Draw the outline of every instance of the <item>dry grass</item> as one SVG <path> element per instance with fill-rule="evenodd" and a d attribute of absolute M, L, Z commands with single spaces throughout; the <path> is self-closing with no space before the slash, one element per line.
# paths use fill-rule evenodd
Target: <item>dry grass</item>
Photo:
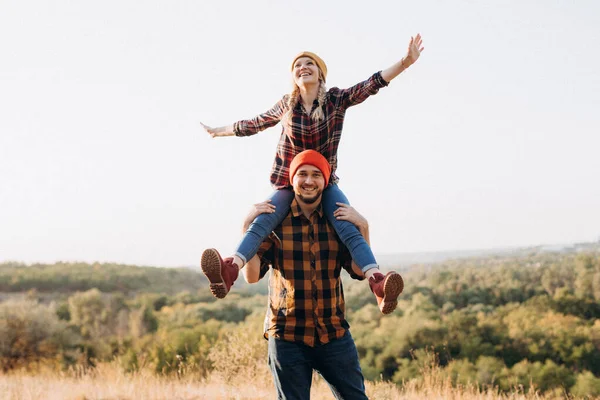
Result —
<path fill-rule="evenodd" d="M 0 398 L 10 400 L 40 400 L 69 399 L 73 400 L 110 399 L 128 400 L 133 399 L 233 399 L 238 400 L 271 399 L 275 398 L 275 393 L 270 375 L 265 362 L 242 371 L 235 377 L 214 374 L 205 379 L 191 374 L 181 377 L 159 377 L 148 371 L 126 374 L 116 363 L 100 364 L 94 371 L 73 370 L 67 373 L 58 373 L 50 371 L 35 373 L 17 372 L 0 376 Z M 449 381 L 442 379 L 434 370 L 424 371 L 424 379 L 420 382 L 414 381 L 408 382 L 402 387 L 382 382 L 367 382 L 367 393 L 370 399 L 442 399 L 465 400 L 484 399 L 488 400 L 505 399 L 523 400 L 564 398 L 564 396 L 542 396 L 535 393 L 521 393 L 517 391 L 507 395 L 499 394 L 495 389 L 479 390 L 474 386 L 453 388 Z M 326 384 L 319 378 L 315 378 L 312 389 L 312 399 L 332 399 L 333 397 Z"/>
<path fill-rule="evenodd" d="M 134 400 L 183 399 L 242 400 L 275 399 L 275 391 L 271 375 L 266 362 L 267 353 L 264 338 L 253 333 L 260 329 L 261 316 L 253 319 L 250 327 L 238 326 L 231 328 L 227 335 L 211 347 L 208 357 L 214 364 L 210 372 L 200 370 L 191 361 L 188 365 L 182 358 L 176 373 L 170 376 L 160 376 L 154 373 L 155 366 L 143 364 L 138 372 L 128 373 L 123 368 L 123 363 L 118 359 L 110 363 L 98 363 L 95 369 L 74 368 L 66 372 L 58 372 L 47 364 L 37 365 L 36 372 L 16 371 L 9 374 L 0 374 L 0 399 L 15 400 Z M 369 399 L 383 400 L 407 399 L 494 400 L 550 400 L 566 398 L 563 393 L 540 395 L 533 391 L 525 393 L 517 389 L 508 394 L 500 394 L 496 388 L 482 389 L 472 385 L 454 388 L 433 357 L 431 362 L 424 365 L 419 379 L 408 381 L 402 386 L 384 382 L 365 382 Z M 334 398 L 325 382 L 315 374 L 311 391 L 311 398 L 317 400 Z"/>

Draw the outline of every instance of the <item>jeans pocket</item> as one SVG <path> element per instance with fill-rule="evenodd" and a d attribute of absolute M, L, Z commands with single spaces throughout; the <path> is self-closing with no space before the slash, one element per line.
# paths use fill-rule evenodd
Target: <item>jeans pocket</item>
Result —
<path fill-rule="evenodd" d="M 270 337 L 268 345 L 270 363 L 275 364 L 279 367 L 283 366 L 288 367 L 292 367 L 296 365 L 306 363 L 306 359 L 301 348 L 302 346 L 296 343 L 290 342 L 280 339 Z"/>

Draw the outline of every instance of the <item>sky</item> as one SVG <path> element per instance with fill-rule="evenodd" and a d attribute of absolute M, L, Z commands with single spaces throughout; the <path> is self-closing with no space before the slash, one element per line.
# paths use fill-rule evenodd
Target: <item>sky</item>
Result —
<path fill-rule="evenodd" d="M 204 248 L 215 247 L 227 256 L 241 239 L 241 225 L 252 204 L 265 200 L 273 192 L 268 179 L 282 125 L 249 137 L 211 138 L 199 125 L 221 126 L 265 112 L 291 89 L 290 62 L 303 49 L 318 53 L 328 65 L 327 87 L 350 87 L 403 58 L 411 35 L 422 33 L 425 49 L 418 61 L 373 97 L 347 111 L 339 154 L 340 186 L 354 207 L 369 220 L 374 254 L 483 249 L 592 241 L 600 239 L 600 23 L 600 3 L 593 1 L 395 1 L 183 1 L 79 1 L 3 0 L 0 22 L 0 261 L 43 262 L 67 261 L 108 262 L 163 266 L 197 265 Z"/>

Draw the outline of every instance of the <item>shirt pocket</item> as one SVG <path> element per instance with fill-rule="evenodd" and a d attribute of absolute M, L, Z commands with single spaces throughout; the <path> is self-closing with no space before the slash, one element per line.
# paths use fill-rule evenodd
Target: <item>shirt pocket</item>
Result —
<path fill-rule="evenodd" d="M 270 295 L 271 299 L 271 304 L 274 310 L 276 310 L 278 314 L 288 314 L 290 310 L 293 310 L 295 306 L 295 290 L 286 280 L 280 279 L 273 279 L 271 286 L 271 291 Z"/>

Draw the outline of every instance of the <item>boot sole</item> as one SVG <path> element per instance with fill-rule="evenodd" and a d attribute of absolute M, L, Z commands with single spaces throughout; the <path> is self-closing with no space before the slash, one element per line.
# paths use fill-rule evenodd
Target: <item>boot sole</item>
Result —
<path fill-rule="evenodd" d="M 404 283 L 402 278 L 399 274 L 395 273 L 389 275 L 385 277 L 383 292 L 384 290 L 384 297 L 380 305 L 380 309 L 383 314 L 388 314 L 392 312 L 396 309 L 398 303 L 397 298 L 402 292 L 404 288 Z"/>
<path fill-rule="evenodd" d="M 209 287 L 213 295 L 218 298 L 223 298 L 226 296 L 227 292 L 223 278 L 221 274 L 221 260 L 218 252 L 214 249 L 208 249 L 203 252 L 201 259 L 201 268 L 203 272 L 208 279 L 210 283 Z"/>

